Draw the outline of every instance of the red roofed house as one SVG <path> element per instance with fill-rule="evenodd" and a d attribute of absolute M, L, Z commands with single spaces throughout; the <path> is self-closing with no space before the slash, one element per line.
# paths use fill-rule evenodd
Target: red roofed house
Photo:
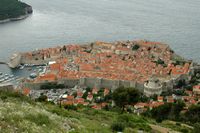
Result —
<path fill-rule="evenodd" d="M 56 75 L 54 74 L 46 74 L 42 76 L 41 75 L 38 79 L 37 77 L 37 81 L 40 81 L 38 82 L 43 81 L 55 81 L 56 79 Z"/>
<path fill-rule="evenodd" d="M 158 102 L 163 102 L 163 96 L 158 96 L 157 99 Z"/>
<path fill-rule="evenodd" d="M 77 92 L 77 97 L 81 98 L 83 96 L 83 92 L 79 90 Z"/>
<path fill-rule="evenodd" d="M 154 101 L 150 103 L 149 106 L 150 109 L 163 105 L 164 105 L 164 102 L 156 102 Z"/>
<path fill-rule="evenodd" d="M 106 88 L 104 90 L 104 96 L 108 95 L 110 92 L 110 90 Z"/>
<path fill-rule="evenodd" d="M 92 90 L 92 94 L 98 94 L 99 89 L 98 91 L 98 89 L 94 87 Z"/>
<path fill-rule="evenodd" d="M 29 96 L 29 95 L 31 91 L 29 88 L 24 88 L 23 90 L 23 94 L 27 96 Z"/>
<path fill-rule="evenodd" d="M 194 95 L 193 94 L 193 92 L 188 90 L 186 90 L 185 93 L 190 96 Z"/>
<path fill-rule="evenodd" d="M 140 102 L 134 105 L 134 113 L 136 113 L 138 115 L 146 111 L 148 106 L 149 106 L 148 103 L 144 103 Z"/>
<path fill-rule="evenodd" d="M 101 105 L 96 105 L 92 106 L 93 109 L 100 110 L 101 109 Z"/>
<path fill-rule="evenodd" d="M 85 101 L 85 99 L 83 98 L 77 98 L 76 100 L 75 98 L 74 104 L 78 105 L 76 104 L 82 104 L 83 105 Z"/>
<path fill-rule="evenodd" d="M 59 72 L 60 70 L 60 64 L 59 63 L 55 63 L 50 65 L 50 70 L 53 72 Z"/>
<path fill-rule="evenodd" d="M 63 105 L 73 105 L 74 103 L 74 96 L 66 96 L 68 97 L 64 100 L 62 102 Z"/>
<path fill-rule="evenodd" d="M 92 94 L 88 94 L 87 99 L 87 100 L 92 101 L 93 99 L 93 95 Z"/>
<path fill-rule="evenodd" d="M 193 87 L 193 93 L 196 95 L 200 95 L 200 85 L 197 85 Z"/>
<path fill-rule="evenodd" d="M 149 104 L 140 102 L 134 105 L 135 110 L 136 109 L 148 107 L 148 105 Z"/>
<path fill-rule="evenodd" d="M 172 96 L 168 96 L 167 98 L 167 102 L 170 103 L 174 103 L 174 98 Z"/>

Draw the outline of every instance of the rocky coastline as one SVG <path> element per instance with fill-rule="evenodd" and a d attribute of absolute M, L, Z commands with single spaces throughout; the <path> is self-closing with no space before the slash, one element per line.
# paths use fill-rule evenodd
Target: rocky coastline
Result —
<path fill-rule="evenodd" d="M 33 13 L 33 10 L 31 6 L 27 4 L 26 3 L 27 7 L 23 10 L 25 10 L 25 14 L 23 15 L 21 15 L 17 17 L 4 19 L 2 20 L 0 20 L 0 25 L 2 23 L 6 23 L 12 21 L 16 21 L 21 20 L 26 18 L 31 14 Z"/>

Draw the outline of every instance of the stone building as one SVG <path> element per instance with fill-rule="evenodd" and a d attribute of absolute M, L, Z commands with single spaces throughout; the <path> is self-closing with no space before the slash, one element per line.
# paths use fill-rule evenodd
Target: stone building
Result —
<path fill-rule="evenodd" d="M 162 87 L 163 87 L 161 82 L 156 78 L 153 77 L 151 78 L 146 82 L 144 84 L 144 93 L 146 96 L 150 96 L 155 95 L 153 94 L 160 95 L 162 92 Z"/>

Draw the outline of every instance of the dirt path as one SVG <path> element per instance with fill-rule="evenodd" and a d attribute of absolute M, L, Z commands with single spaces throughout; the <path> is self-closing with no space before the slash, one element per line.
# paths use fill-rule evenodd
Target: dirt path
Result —
<path fill-rule="evenodd" d="M 181 126 L 186 127 L 192 129 L 193 129 L 193 127 L 189 125 L 181 123 Z M 169 123 L 171 123 L 175 125 L 177 123 L 174 121 L 169 121 Z"/>
<path fill-rule="evenodd" d="M 149 124 L 149 125 L 152 129 L 161 133 L 181 133 L 176 131 L 175 131 L 169 128 L 162 127 L 158 125 Z"/>

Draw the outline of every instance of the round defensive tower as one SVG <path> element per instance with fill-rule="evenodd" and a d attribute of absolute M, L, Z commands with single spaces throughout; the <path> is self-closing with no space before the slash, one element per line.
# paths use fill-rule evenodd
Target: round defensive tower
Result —
<path fill-rule="evenodd" d="M 144 93 L 146 96 L 150 96 L 155 95 L 153 94 L 160 95 L 162 92 L 162 85 L 160 81 L 158 81 L 160 80 L 154 77 L 151 77 L 148 81 L 144 83 Z"/>

